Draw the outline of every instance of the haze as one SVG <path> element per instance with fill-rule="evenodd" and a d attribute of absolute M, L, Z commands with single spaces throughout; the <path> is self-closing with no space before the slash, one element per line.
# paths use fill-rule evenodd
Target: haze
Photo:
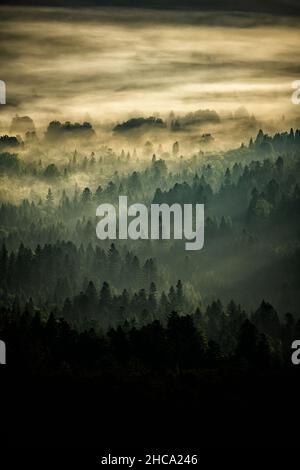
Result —
<path fill-rule="evenodd" d="M 88 116 L 98 120 L 121 120 L 132 115 L 164 114 L 172 110 L 181 113 L 208 108 L 221 113 L 231 112 L 241 105 L 246 106 L 248 111 L 264 118 L 286 115 L 297 115 L 298 109 L 291 103 L 292 81 L 300 78 L 298 54 L 300 41 L 297 28 L 298 18 L 286 18 L 257 14 L 190 13 L 139 10 L 89 9 L 74 10 L 62 9 L 29 9 L 2 7 L 0 11 L 0 39 L 1 79 L 7 83 L 7 104 L 5 111 L 5 119 L 17 113 L 29 115 L 41 124 L 53 119 L 83 119 Z M 5 110 L 1 109 L 3 119 Z"/>

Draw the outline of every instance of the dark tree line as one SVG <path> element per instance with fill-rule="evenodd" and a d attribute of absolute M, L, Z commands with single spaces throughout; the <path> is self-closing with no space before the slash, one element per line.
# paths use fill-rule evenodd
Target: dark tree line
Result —
<path fill-rule="evenodd" d="M 219 301 L 211 305 L 206 312 L 207 318 L 203 319 L 199 310 L 192 315 L 179 315 L 174 311 L 168 314 L 164 323 L 155 320 L 138 328 L 127 322 L 102 334 L 96 333 L 93 328 L 79 332 L 75 329 L 63 318 L 57 319 L 52 312 L 48 318 L 43 320 L 39 312 L 34 310 L 30 301 L 26 306 L 24 312 L 16 316 L 14 309 L 1 308 L 0 317 L 0 331 L 8 346 L 8 353 L 11 366 L 25 370 L 29 369 L 35 373 L 46 374 L 50 373 L 93 374 L 99 375 L 107 373 L 119 375 L 127 374 L 164 373 L 168 371 L 196 370 L 209 367 L 213 368 L 225 366 L 244 367 L 254 367 L 260 369 L 278 368 L 290 364 L 291 340 L 300 333 L 300 322 L 295 320 L 291 314 L 287 314 L 284 322 L 280 323 L 276 313 L 270 304 L 263 302 L 250 320 L 232 300 L 225 314 Z M 231 328 L 230 335 L 232 343 L 229 351 L 224 343 L 227 328 Z M 101 298 L 110 301 L 107 293 Z M 224 324 L 217 325 L 218 321 Z M 229 317 L 226 322 L 225 316 Z"/>
<path fill-rule="evenodd" d="M 119 289 L 127 287 L 129 289 L 145 286 L 149 286 L 151 282 L 157 282 L 158 276 L 156 261 L 150 257 L 142 261 L 133 253 L 127 250 L 123 253 L 119 252 L 113 243 L 107 251 L 98 246 L 94 247 L 91 245 L 78 247 L 69 241 L 59 241 L 54 244 L 47 244 L 43 246 L 37 245 L 34 251 L 21 244 L 17 250 L 9 252 L 3 243 L 0 253 L 0 289 L 10 294 L 16 294 L 23 297 L 30 296 L 44 300 L 60 302 L 67 296 L 74 296 L 77 291 L 87 284 L 87 279 L 92 280 L 97 284 L 106 280 Z"/>

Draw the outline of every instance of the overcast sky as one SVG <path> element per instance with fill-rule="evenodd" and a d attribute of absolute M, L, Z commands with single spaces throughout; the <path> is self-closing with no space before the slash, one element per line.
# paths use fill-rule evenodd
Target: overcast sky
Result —
<path fill-rule="evenodd" d="M 296 112 L 290 100 L 292 80 L 300 79 L 299 55 L 300 43 L 298 28 L 299 17 L 264 14 L 228 14 L 212 12 L 176 12 L 112 9 L 29 9 L 0 7 L 0 78 L 7 83 L 7 110 L 31 115 L 36 118 L 81 119 L 88 113 L 93 117 L 119 119 L 131 113 L 142 114 L 164 113 L 170 111 L 186 112 L 202 108 L 213 108 L 220 112 L 233 110 L 244 104 L 250 112 L 266 114 Z"/>

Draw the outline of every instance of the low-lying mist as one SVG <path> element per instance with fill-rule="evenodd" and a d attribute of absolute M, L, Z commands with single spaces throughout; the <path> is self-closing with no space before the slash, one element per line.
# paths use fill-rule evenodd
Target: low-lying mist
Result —
<path fill-rule="evenodd" d="M 1 78 L 7 84 L 7 106 L 1 108 L 0 121 L 5 121 L 16 113 L 30 115 L 42 129 L 52 119 L 76 121 L 92 120 L 96 123 L 123 121 L 133 116 L 167 115 L 171 110 L 177 113 L 185 114 L 202 109 L 213 109 L 220 113 L 229 113 L 241 106 L 246 106 L 250 114 L 254 114 L 259 118 L 272 119 L 274 115 L 288 114 L 297 116 L 297 112 L 290 99 L 292 81 L 299 78 L 299 68 L 295 60 L 299 48 L 298 17 L 283 17 L 261 14 L 233 14 L 135 10 L 96 9 L 15 8 L 1 7 L 0 41 Z"/>

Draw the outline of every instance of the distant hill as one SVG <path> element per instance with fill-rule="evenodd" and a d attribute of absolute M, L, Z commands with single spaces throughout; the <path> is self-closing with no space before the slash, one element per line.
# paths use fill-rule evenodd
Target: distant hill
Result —
<path fill-rule="evenodd" d="M 195 125 L 199 125 L 209 123 L 219 123 L 220 119 L 219 115 L 213 110 L 197 110 L 197 111 L 189 113 L 182 117 L 176 118 L 174 122 L 172 123 L 172 127 L 177 128 L 183 128 Z"/>
<path fill-rule="evenodd" d="M 33 120 L 28 116 L 20 116 L 16 115 L 12 120 L 10 128 L 10 133 L 21 134 L 19 133 L 34 132 L 35 130 L 35 126 Z"/>
<path fill-rule="evenodd" d="M 0 151 L 2 151 L 5 149 L 14 149 L 22 146 L 23 144 L 24 143 L 20 142 L 16 136 L 12 136 L 5 135 L 1 136 L 0 137 Z"/>
<path fill-rule="evenodd" d="M 48 140 L 55 140 L 64 138 L 68 138 L 81 137 L 90 138 L 95 136 L 95 132 L 92 126 L 89 122 L 84 122 L 83 124 L 77 123 L 72 123 L 68 121 L 62 124 L 60 121 L 53 121 L 49 123 L 47 130 L 44 137 Z"/>
<path fill-rule="evenodd" d="M 167 126 L 166 125 L 162 119 L 153 117 L 145 118 L 140 117 L 138 118 L 133 118 L 129 120 L 115 126 L 113 130 L 115 132 L 124 132 L 132 130 L 136 130 L 142 128 L 164 128 Z"/>

